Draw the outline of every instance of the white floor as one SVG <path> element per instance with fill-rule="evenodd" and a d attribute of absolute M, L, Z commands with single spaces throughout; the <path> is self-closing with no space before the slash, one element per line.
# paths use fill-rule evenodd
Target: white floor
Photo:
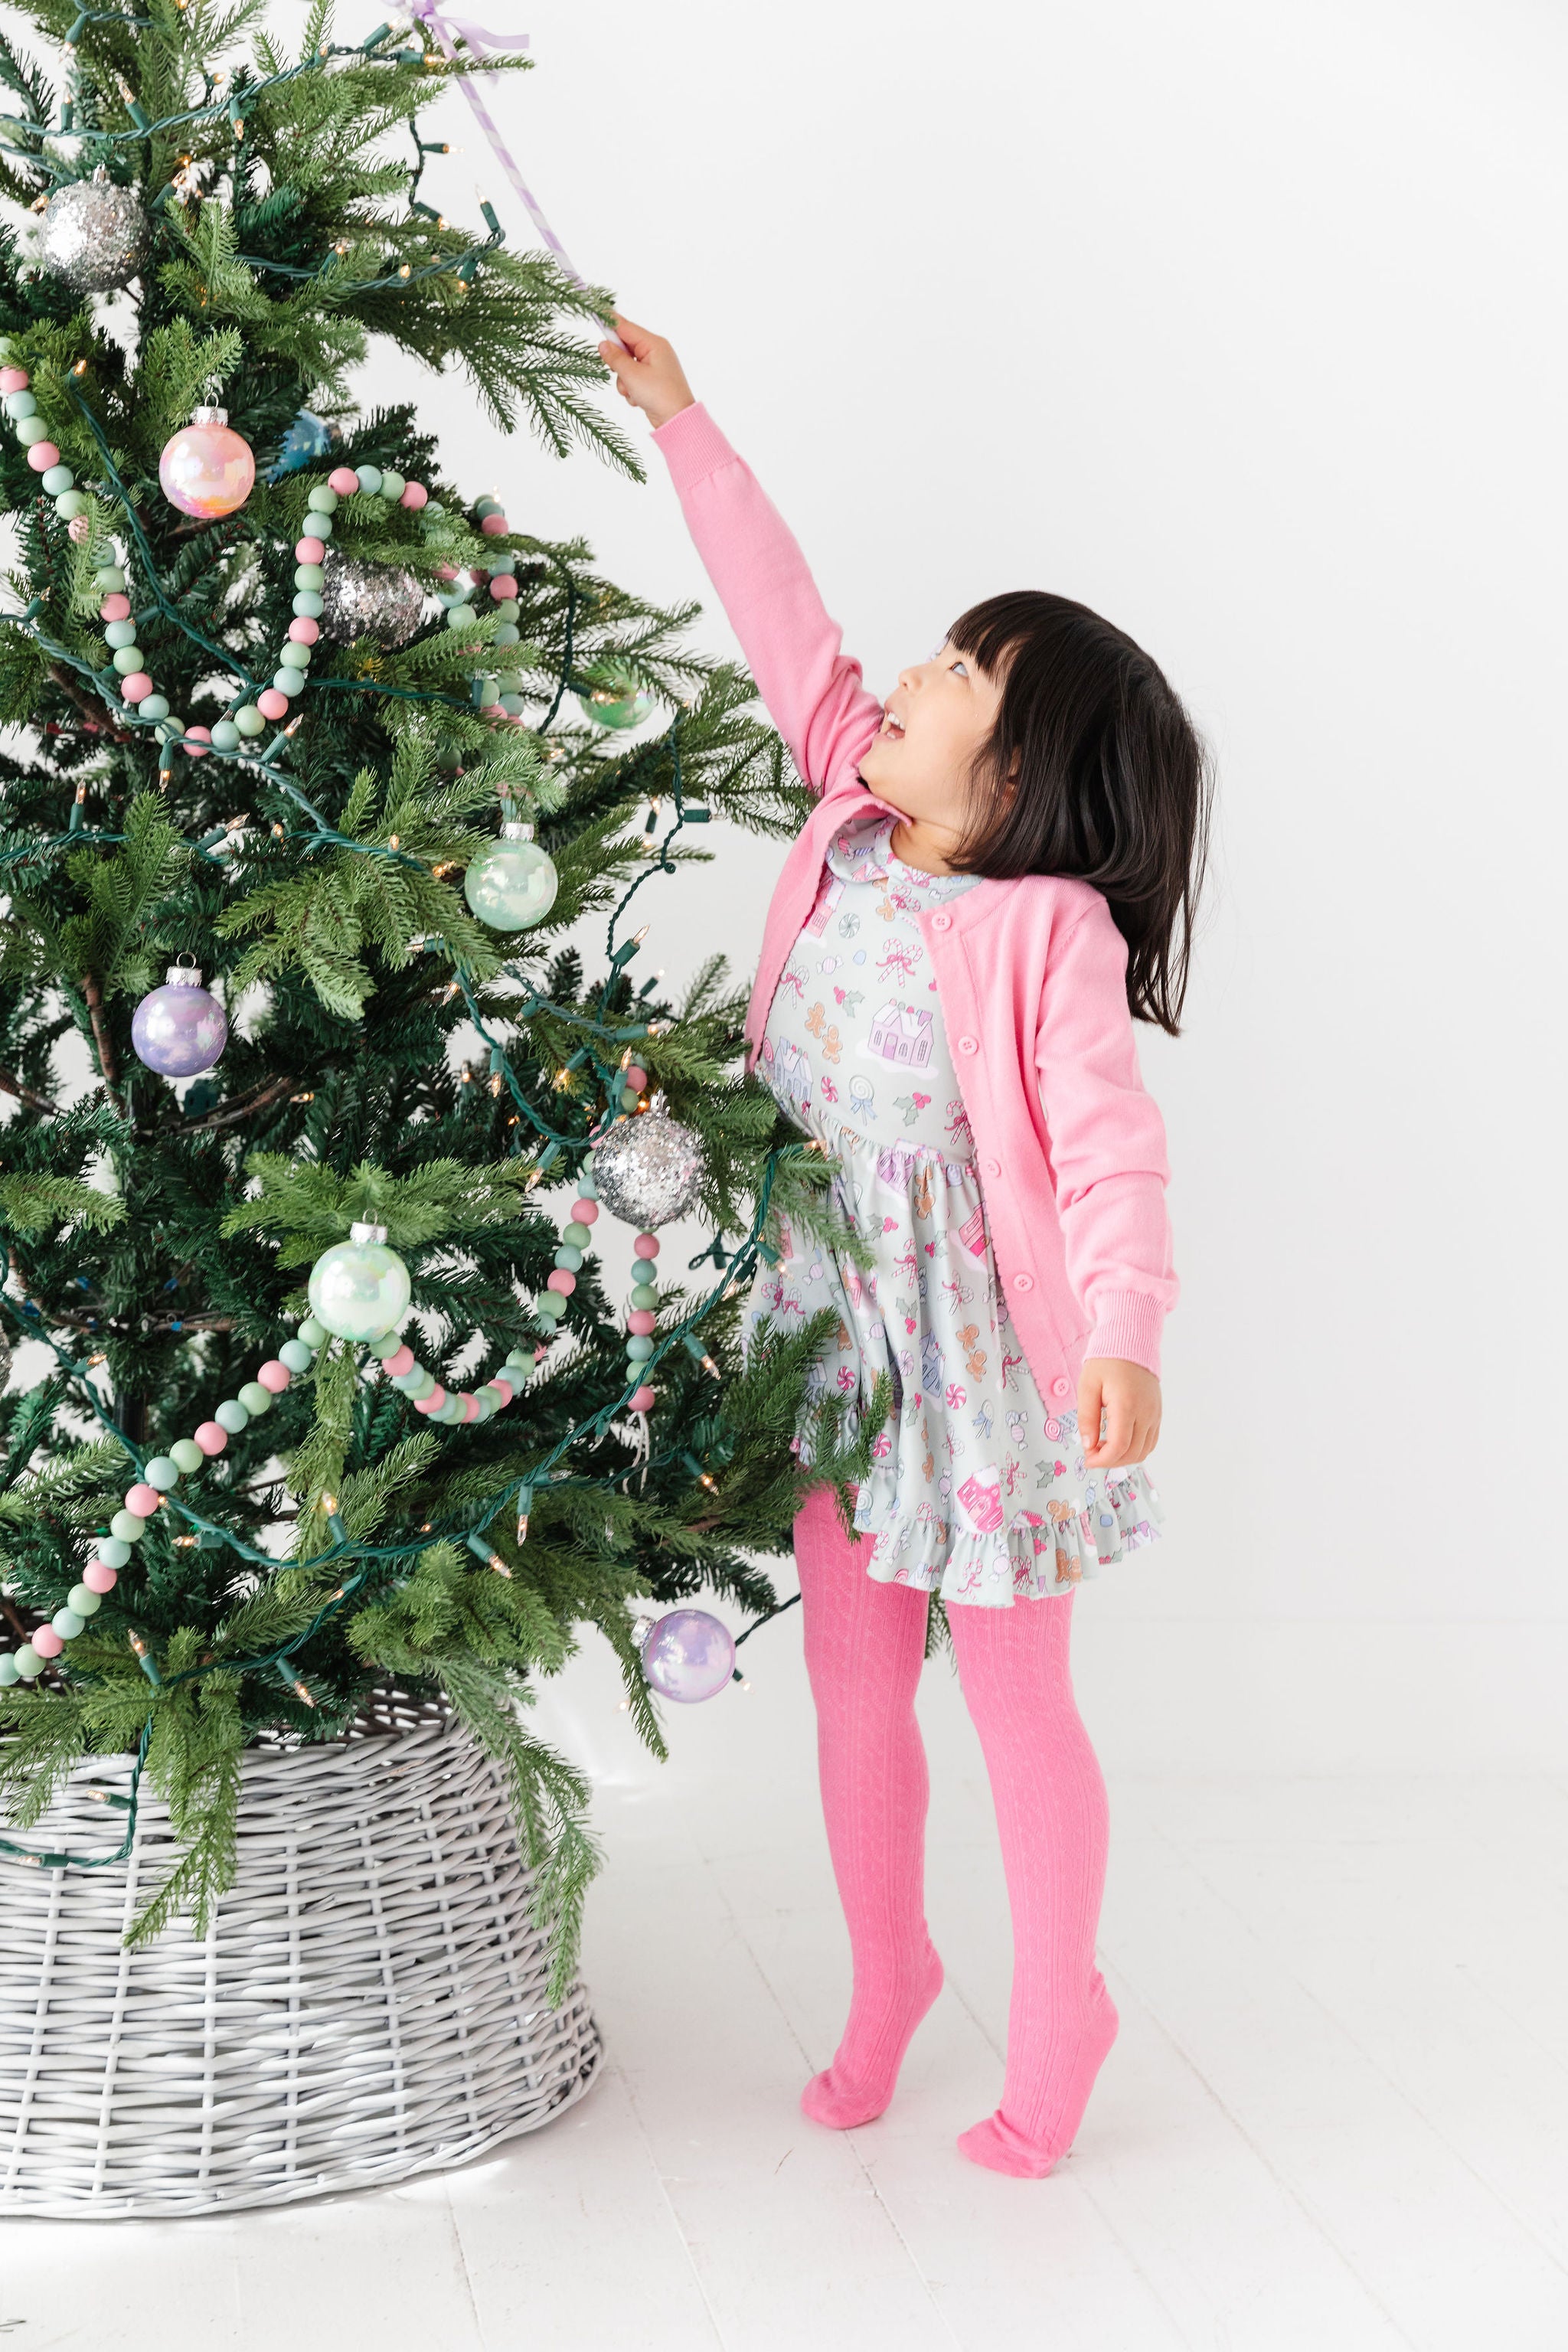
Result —
<path fill-rule="evenodd" d="M 542 1710 L 552 1733 L 596 1769 L 609 1866 L 594 1896 L 586 1963 L 611 2054 L 595 2089 L 553 2127 L 460 2171 L 392 2190 L 207 2223 L 9 2224 L 0 2231 L 0 2332 L 26 2352 L 74 2345 L 100 2352 L 333 2352 L 364 2344 L 378 2352 L 1324 2352 L 1562 2351 L 1568 2343 L 1568 1783 L 1547 1775 L 1328 1779 L 1110 1775 L 1114 1834 L 1100 1956 L 1124 2022 L 1072 2155 L 1048 2181 L 1016 2183 L 975 2171 L 954 2154 L 953 2134 L 991 2108 L 999 2088 L 1008 1973 L 1005 1912 L 979 1757 L 947 1667 L 929 1668 L 922 1700 L 934 1769 L 930 1911 L 949 1987 L 915 2042 L 894 2109 L 854 2137 L 827 2135 L 797 2116 L 797 2087 L 832 2053 L 847 1971 L 817 1817 L 798 1633 L 788 1618 L 743 1653 L 756 1686 L 671 1716 L 675 1759 L 661 1773 L 641 1761 L 600 1658 L 582 1661 Z"/>

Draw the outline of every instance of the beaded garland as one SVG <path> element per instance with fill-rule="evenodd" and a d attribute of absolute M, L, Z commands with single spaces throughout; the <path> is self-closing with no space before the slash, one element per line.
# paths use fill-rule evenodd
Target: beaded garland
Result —
<path fill-rule="evenodd" d="M 199 759 L 209 751 L 234 752 L 289 716 L 290 703 L 303 693 L 322 614 L 326 543 L 334 532 L 333 518 L 342 497 L 366 492 L 437 520 L 446 511 L 424 485 L 386 467 L 339 466 L 307 492 L 308 528 L 295 542 L 293 615 L 271 682 L 252 699 L 240 699 L 212 727 L 185 723 L 157 691 L 138 638 L 122 564 L 101 565 L 92 575 L 121 701 L 153 725 L 163 744 Z M 11 338 L 0 336 L 0 398 L 20 442 L 74 541 L 89 536 L 89 499 L 38 415 L 28 370 L 10 362 Z M 521 643 L 517 575 L 510 570 L 488 576 L 489 594 L 498 609 L 492 645 L 502 649 Z M 440 575 L 454 586 L 441 596 L 450 628 L 468 627 L 478 618 L 470 601 L 486 574 L 443 565 Z M 497 709 L 516 722 L 522 719 L 521 671 L 510 668 L 477 680 L 479 708 Z M 473 509 L 482 536 L 505 537 L 512 529 L 498 500 L 485 497 Z"/>

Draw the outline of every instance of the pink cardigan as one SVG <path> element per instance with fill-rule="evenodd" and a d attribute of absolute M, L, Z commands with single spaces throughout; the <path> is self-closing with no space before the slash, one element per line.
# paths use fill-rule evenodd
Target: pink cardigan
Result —
<path fill-rule="evenodd" d="M 1065 1404 L 1086 1357 L 1130 1359 L 1158 1373 L 1162 1320 L 1178 1296 L 1164 1198 L 1168 1171 L 1161 1115 L 1142 1084 L 1125 989 L 1126 947 L 1101 893 L 1078 880 L 1034 875 L 1016 880 L 989 879 L 920 918 L 973 1133 L 998 1273 L 1015 1329 L 1042 1397 Z M 841 631 L 826 613 L 796 541 L 748 467 L 700 403 L 669 420 L 653 436 L 668 461 L 694 541 L 747 656 L 763 700 L 818 803 L 788 855 L 769 909 L 745 1029 L 754 1061 L 784 962 L 814 904 L 827 847 L 844 824 L 888 807 L 859 782 L 857 764 L 880 723 L 883 706 L 862 686 L 860 664 L 841 654 Z"/>

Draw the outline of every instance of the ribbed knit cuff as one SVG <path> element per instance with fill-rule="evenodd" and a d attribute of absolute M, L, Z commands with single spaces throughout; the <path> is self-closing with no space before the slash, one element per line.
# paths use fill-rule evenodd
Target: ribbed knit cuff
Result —
<path fill-rule="evenodd" d="M 736 452 L 700 401 L 684 409 L 654 432 L 652 437 L 666 457 L 677 492 L 682 492 L 736 457 Z"/>
<path fill-rule="evenodd" d="M 1158 1377 L 1160 1370 L 1160 1346 L 1165 1310 L 1148 1294 L 1121 1290 L 1101 1290 L 1094 1299 L 1096 1320 L 1085 1345 L 1084 1358 L 1115 1358 L 1140 1363 Z"/>

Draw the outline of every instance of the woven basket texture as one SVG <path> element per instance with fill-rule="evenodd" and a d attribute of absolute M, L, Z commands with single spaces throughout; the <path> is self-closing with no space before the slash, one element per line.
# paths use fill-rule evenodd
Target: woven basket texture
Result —
<path fill-rule="evenodd" d="M 553 2011 L 546 2000 L 551 1942 L 530 1917 L 532 1891 L 498 1769 L 441 1706 L 388 1693 L 345 1738 L 318 1745 L 257 1747 L 243 1757 L 237 1876 L 202 1941 L 179 1921 L 143 1948 L 124 1948 L 125 1928 L 169 1868 L 174 1848 L 166 1810 L 143 1781 L 135 1845 L 127 1864 L 101 1870 L 44 1870 L 0 1854 L 0 2213 L 70 2217 L 180 2216 L 285 2202 L 447 2167 L 544 2123 L 584 2094 L 600 2063 L 600 2041 L 581 1984 Z M 124 1818 L 87 1793 L 127 1786 L 131 1758 L 86 1759 L 29 1840 L 91 1853 L 117 1842 Z"/>

